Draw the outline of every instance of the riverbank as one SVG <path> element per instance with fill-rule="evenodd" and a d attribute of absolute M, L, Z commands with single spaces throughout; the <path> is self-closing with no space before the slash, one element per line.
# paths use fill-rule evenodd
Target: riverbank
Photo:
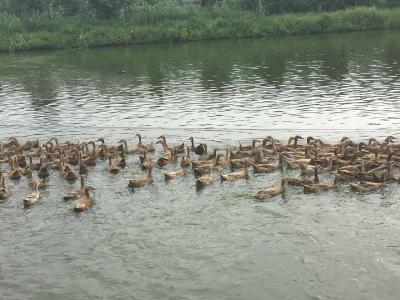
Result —
<path fill-rule="evenodd" d="M 41 15 L 34 15 L 27 17 L 19 17 L 8 15 L 0 15 L 0 51 L 10 51 L 73 48 L 84 48 L 104 46 L 114 46 L 148 43 L 186 41 L 209 39 L 241 38 L 320 33 L 400 28 L 400 8 L 389 9 L 360 7 L 333 12 L 329 12 L 265 16 L 252 11 L 235 10 L 218 7 L 205 8 L 193 5 L 168 7 L 159 5 L 150 9 L 137 10 L 134 14 L 114 20 L 85 19 L 80 17 L 72 17 Z"/>

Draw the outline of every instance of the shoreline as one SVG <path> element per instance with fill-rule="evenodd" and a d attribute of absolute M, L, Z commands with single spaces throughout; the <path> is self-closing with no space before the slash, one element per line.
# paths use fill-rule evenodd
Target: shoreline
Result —
<path fill-rule="evenodd" d="M 37 20 L 34 20 L 4 15 L 0 16 L 0 52 L 7 52 L 83 48 L 89 48 L 146 44 L 209 40 L 254 38 L 327 33 L 332 33 L 390 29 L 400 28 L 400 8 L 391 8 L 359 7 L 333 12 L 275 15 L 268 16 L 260 15 L 254 12 L 235 10 L 203 10 L 184 18 L 176 17 L 155 19 L 160 21 L 154 22 L 126 20 L 128 21 L 114 20 L 106 21 L 94 19 L 85 19 L 77 17 L 66 17 L 60 16 L 54 17 L 36 16 Z M 153 14 L 164 13 L 160 11 Z"/>

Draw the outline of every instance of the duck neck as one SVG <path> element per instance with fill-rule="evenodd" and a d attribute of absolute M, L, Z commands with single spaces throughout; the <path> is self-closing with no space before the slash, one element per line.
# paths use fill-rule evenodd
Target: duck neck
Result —
<path fill-rule="evenodd" d="M 81 188 L 84 188 L 85 186 L 84 178 L 85 177 L 81 176 Z"/>
<path fill-rule="evenodd" d="M 317 183 L 315 184 L 319 183 L 318 170 L 317 166 L 315 166 L 314 173 L 314 183 Z"/>

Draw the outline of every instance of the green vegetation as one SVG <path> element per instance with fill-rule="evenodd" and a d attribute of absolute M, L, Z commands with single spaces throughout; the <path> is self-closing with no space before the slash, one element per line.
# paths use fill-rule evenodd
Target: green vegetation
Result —
<path fill-rule="evenodd" d="M 65 48 L 92 47 L 110 45 L 127 45 L 140 43 L 210 39 L 257 37 L 276 35 L 332 32 L 392 28 L 400 28 L 400 8 L 388 8 L 399 2 L 399 0 L 239 0 L 199 0 L 194 2 L 183 0 L 177 1 L 141 0 L 0 0 L 0 51 Z M 361 8 L 353 5 L 366 5 Z"/>

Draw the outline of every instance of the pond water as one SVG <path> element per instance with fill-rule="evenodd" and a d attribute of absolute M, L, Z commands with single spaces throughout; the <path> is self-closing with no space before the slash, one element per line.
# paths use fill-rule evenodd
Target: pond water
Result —
<path fill-rule="evenodd" d="M 0 204 L 0 299 L 328 299 L 397 299 L 400 291 L 400 236 L 399 187 L 392 183 L 379 191 L 360 196 L 343 183 L 338 190 L 314 195 L 303 195 L 302 189 L 289 187 L 285 195 L 264 203 L 253 202 L 250 193 L 279 182 L 282 173 L 250 175 L 250 179 L 229 183 L 215 182 L 202 191 L 196 191 L 193 174 L 165 183 L 162 170 L 155 170 L 153 185 L 132 192 L 127 187 L 128 179 L 144 174 L 138 169 L 138 156 L 130 156 L 127 168 L 117 175 L 107 174 L 101 161 L 91 170 L 88 180 L 95 189 L 95 207 L 79 215 L 72 213 L 72 203 L 62 202 L 62 195 L 73 187 L 55 174 L 37 206 L 23 210 L 22 198 L 30 193 L 25 179 L 11 183 L 12 195 Z M 207 41 L 179 44 L 144 45 L 127 48 L 111 48 L 6 54 L 0 54 L 0 141 L 12 135 L 25 139 L 39 138 L 43 141 L 55 136 L 63 140 L 87 140 L 102 136 L 109 144 L 125 137 L 132 146 L 136 133 L 141 132 L 146 141 L 155 141 L 160 134 L 165 134 L 171 143 L 186 142 L 189 136 L 218 148 L 269 135 L 285 140 L 294 133 L 317 136 L 328 141 L 336 141 L 345 135 L 357 141 L 371 137 L 382 138 L 389 134 L 400 137 L 400 31 L 385 31 L 230 41 Z M 320 181 L 332 180 L 332 176 L 324 175 Z M 297 176 L 297 172 L 289 171 L 286 175 Z"/>

